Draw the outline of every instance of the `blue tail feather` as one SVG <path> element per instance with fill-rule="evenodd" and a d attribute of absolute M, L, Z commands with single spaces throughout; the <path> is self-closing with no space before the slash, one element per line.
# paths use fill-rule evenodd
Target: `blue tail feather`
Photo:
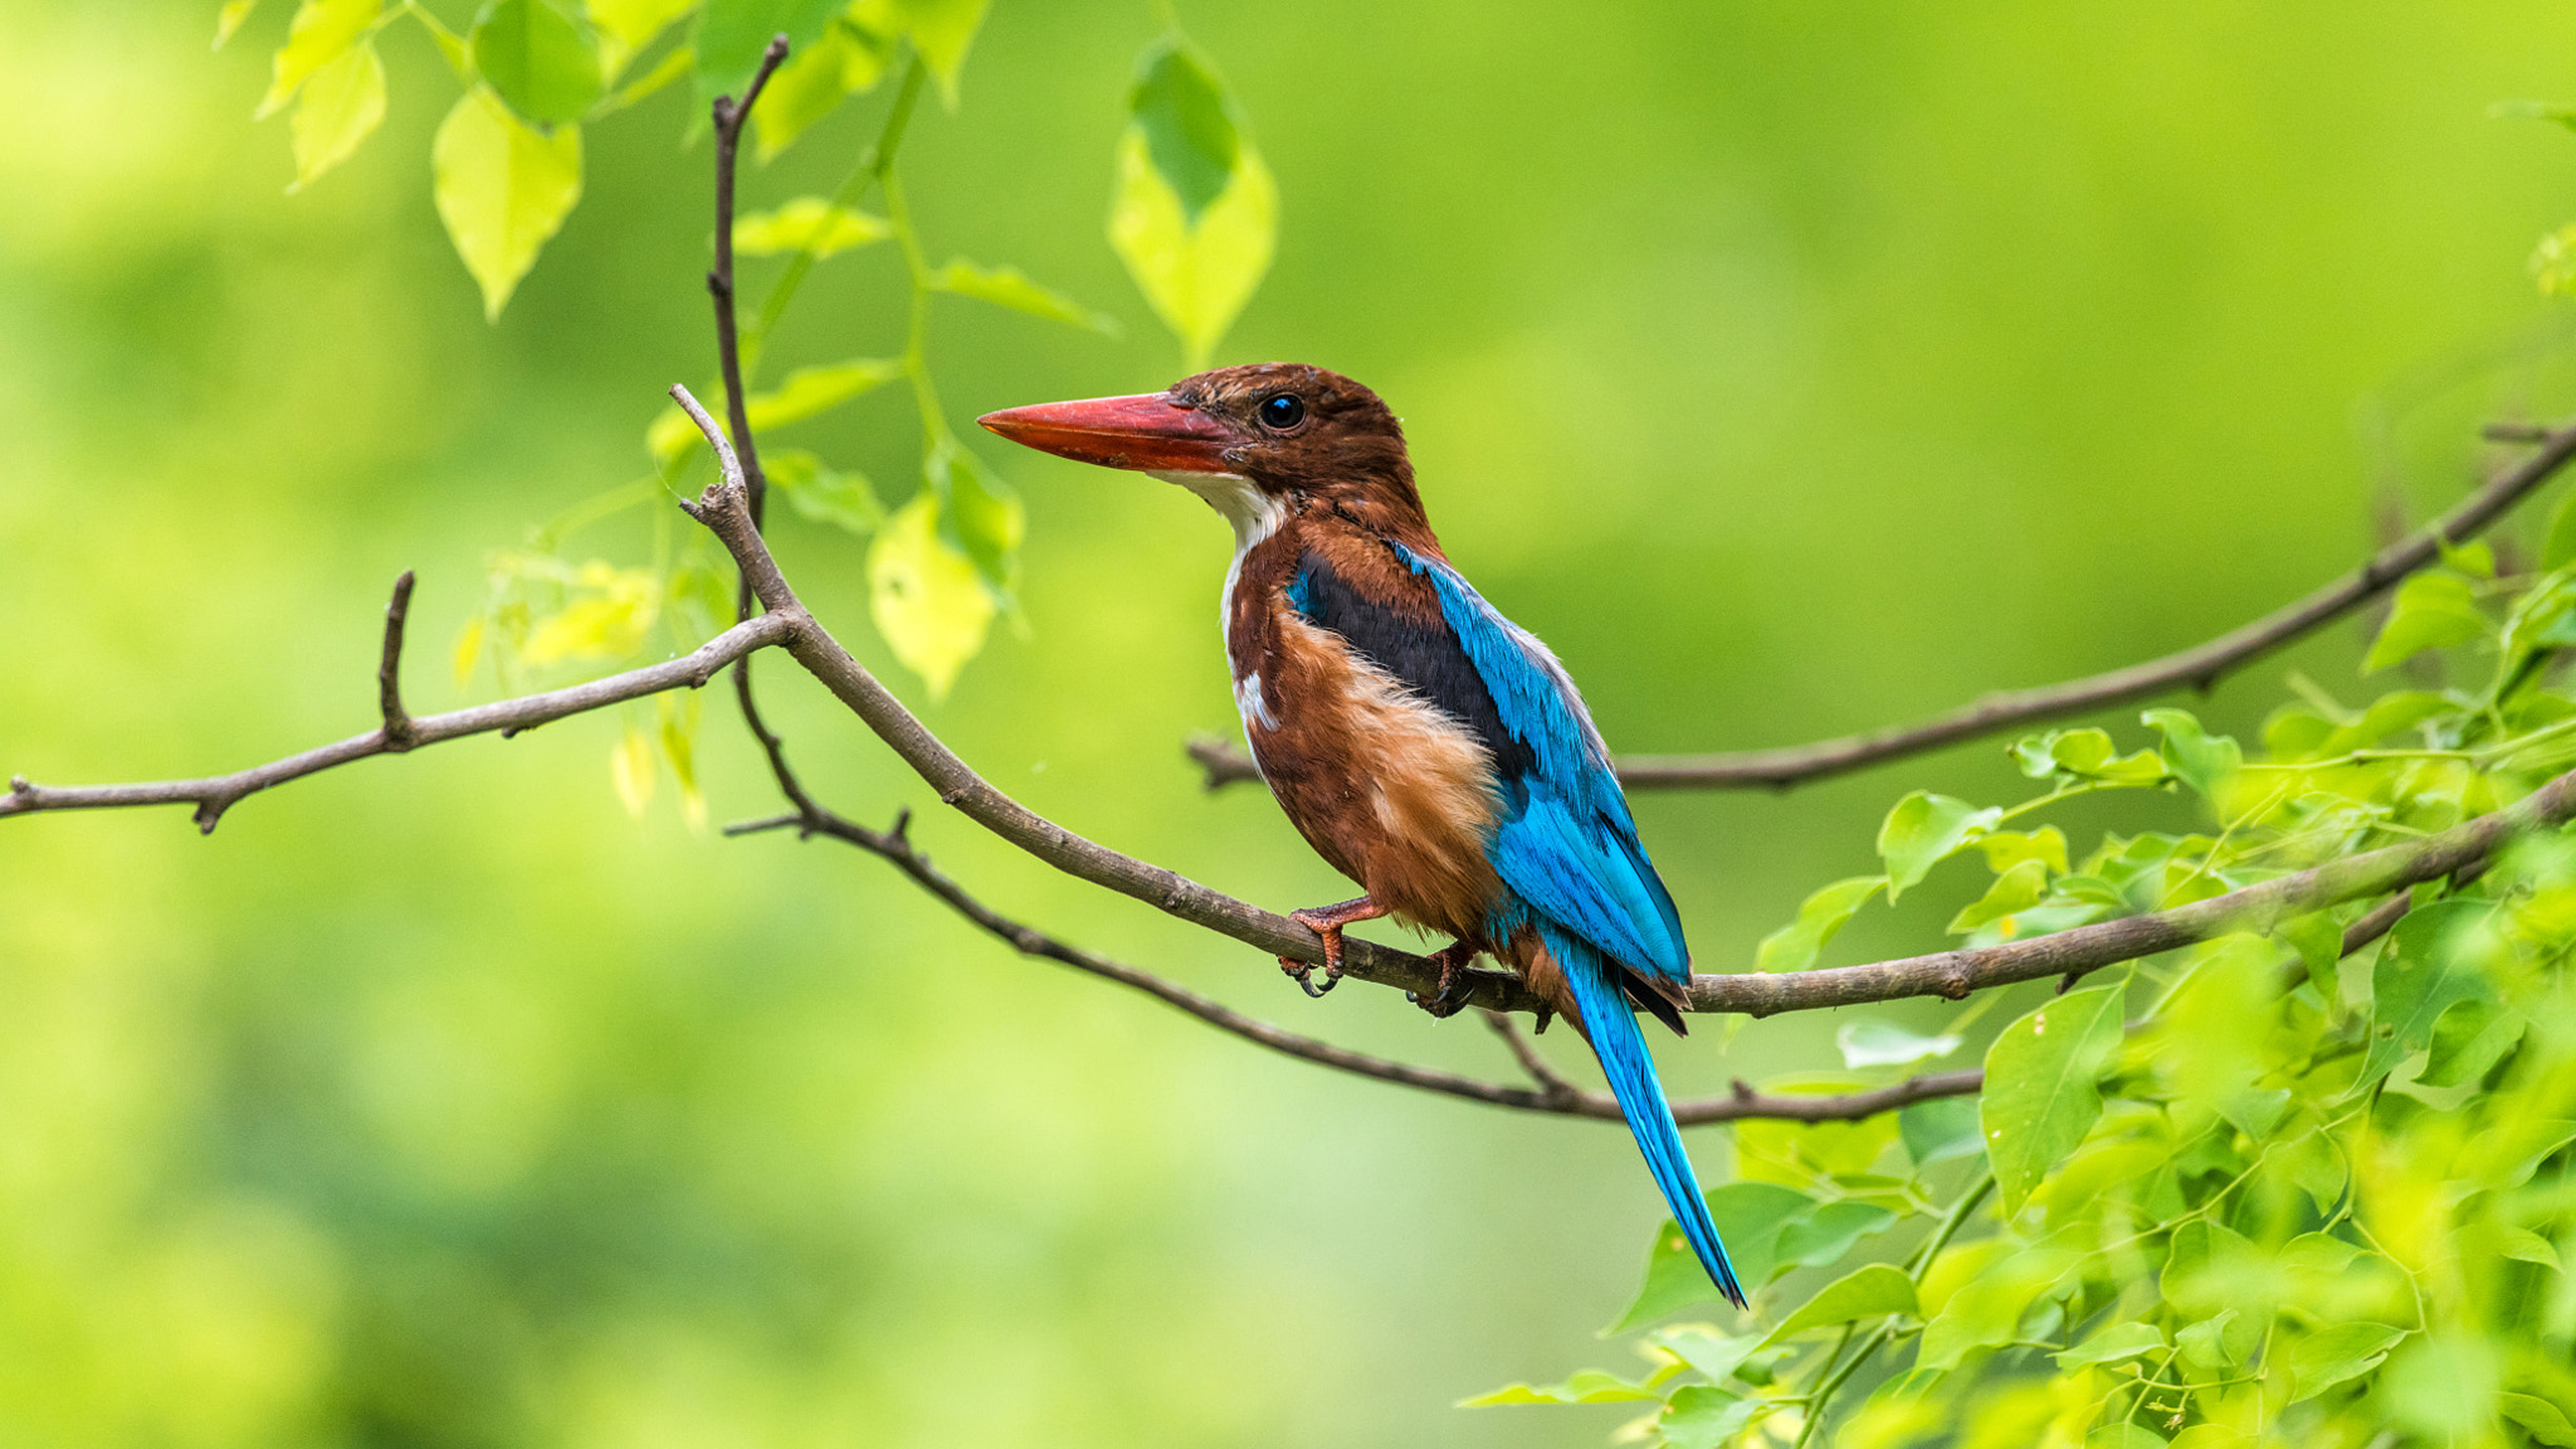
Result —
<path fill-rule="evenodd" d="M 1539 933 L 1568 981 L 1607 1081 L 1674 1216 L 1716 1287 L 1739 1308 L 1747 1301 L 1709 1213 L 1658 1078 L 1642 1032 L 1619 982 L 1621 969 L 1581 937 L 1541 919 Z"/>

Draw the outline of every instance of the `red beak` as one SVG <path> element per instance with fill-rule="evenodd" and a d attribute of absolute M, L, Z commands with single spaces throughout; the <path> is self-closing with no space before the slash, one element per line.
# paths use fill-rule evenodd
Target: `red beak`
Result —
<path fill-rule="evenodd" d="M 1206 414 L 1172 401 L 1168 394 L 1156 393 L 1032 405 L 989 413 L 978 419 L 980 426 L 1014 442 L 1073 460 L 1122 469 L 1210 473 L 1231 472 L 1223 454 L 1230 436 Z"/>

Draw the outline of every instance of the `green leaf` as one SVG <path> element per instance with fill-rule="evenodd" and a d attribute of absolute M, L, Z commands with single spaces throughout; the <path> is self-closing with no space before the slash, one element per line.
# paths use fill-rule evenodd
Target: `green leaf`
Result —
<path fill-rule="evenodd" d="M 668 51 L 648 73 L 627 83 L 592 108 L 588 115 L 593 119 L 609 115 L 633 105 L 689 73 L 694 59 L 686 47 Z"/>
<path fill-rule="evenodd" d="M 2365 660 L 2364 672 L 2373 672 L 2401 662 L 2426 649 L 2458 646 L 2489 635 L 2494 626 L 2477 605 L 2472 581 L 2454 572 L 2428 571 L 2412 575 L 2399 587 L 2389 617 Z"/>
<path fill-rule="evenodd" d="M 1577 1372 L 1561 1383 L 1549 1385 L 1514 1384 L 1489 1393 L 1460 1400 L 1455 1407 L 1466 1408 L 1542 1404 L 1570 1405 L 1621 1402 L 1660 1401 L 1663 1395 L 1652 1389 L 1596 1369 Z"/>
<path fill-rule="evenodd" d="M 2497 1395 L 2496 1405 L 2498 1412 L 2521 1427 L 2539 1443 L 2564 1449 L 2568 1446 L 2576 1446 L 2576 1425 L 2564 1410 L 2534 1395 L 2508 1392 Z"/>
<path fill-rule="evenodd" d="M 1884 820 L 1875 847 L 1888 866 L 1887 897 L 1892 904 L 1904 890 L 1920 882 L 1933 866 L 1990 829 L 2002 814 L 1997 807 L 1976 808 L 1952 797 L 1917 790 L 1900 799 Z"/>
<path fill-rule="evenodd" d="M 2276 923 L 2270 932 L 2273 938 L 2296 949 L 2318 990 L 2331 1005 L 2337 994 L 2337 966 L 2340 960 L 2343 929 L 2330 912 L 2318 911 Z"/>
<path fill-rule="evenodd" d="M 899 359 L 853 359 L 845 362 L 795 369 L 775 391 L 752 394 L 746 401 L 746 414 L 755 438 L 773 429 L 827 412 L 904 375 L 904 365 Z M 675 405 L 658 414 L 647 430 L 646 445 L 665 474 L 704 440 L 692 420 Z"/>
<path fill-rule="evenodd" d="M 1871 1019 L 1861 1019 L 1844 1023 L 1836 1032 L 1837 1044 L 1848 1068 L 1901 1065 L 1949 1055 L 1959 1047 L 1963 1038 L 1954 1034 L 1924 1036 L 1887 1022 Z"/>
<path fill-rule="evenodd" d="M 1874 1203 L 1847 1200 L 1822 1204 L 1809 1213 L 1791 1219 L 1782 1225 L 1772 1251 L 1775 1259 L 1781 1265 L 1828 1266 L 1841 1260 L 1861 1238 L 1885 1231 L 1898 1220 L 1894 1210 Z"/>
<path fill-rule="evenodd" d="M 815 454 L 801 450 L 783 450 L 763 456 L 763 470 L 768 482 L 778 488 L 799 515 L 865 537 L 883 524 L 886 513 L 865 476 L 854 471 L 837 471 L 822 462 Z"/>
<path fill-rule="evenodd" d="M 2235 1364 L 2240 1358 L 2229 1342 L 2231 1330 L 2241 1315 L 2239 1309 L 2230 1307 L 2211 1318 L 2189 1324 L 2177 1332 L 2175 1342 L 2178 1353 L 2185 1362 L 2200 1368 L 2215 1370 Z"/>
<path fill-rule="evenodd" d="M 813 44 L 795 52 L 772 78 L 753 114 L 758 159 L 766 164 L 852 95 L 871 89 L 884 75 L 888 56 L 857 27 L 836 21 Z"/>
<path fill-rule="evenodd" d="M 767 256 L 790 252 L 808 252 L 821 259 L 892 236 L 890 225 L 880 217 L 833 203 L 819 196 L 797 197 L 772 210 L 752 213 L 738 219 L 734 230 L 734 248 L 744 255 Z"/>
<path fill-rule="evenodd" d="M 1977 843 L 1985 855 L 1991 870 L 2000 875 L 2026 860 L 2042 861 L 2052 873 L 2063 874 L 2069 869 L 2065 836 L 2057 826 L 2046 826 L 2035 832 L 1997 831 L 1981 836 Z"/>
<path fill-rule="evenodd" d="M 1774 1276 L 1777 1263 L 1775 1248 L 1786 1224 L 1813 1213 L 1817 1204 L 1805 1194 L 1771 1183 L 1738 1181 L 1721 1186 L 1705 1194 L 1711 1217 L 1728 1247 L 1740 1281 L 1749 1289 L 1758 1289 Z M 1718 1300 L 1718 1293 L 1678 1227 L 1667 1220 L 1655 1237 L 1640 1290 L 1617 1322 L 1603 1331 L 1605 1337 L 1624 1334 L 1653 1323 L 1685 1307 Z"/>
<path fill-rule="evenodd" d="M 723 95 L 739 99 L 760 68 L 767 45 L 778 33 L 788 36 L 790 57 L 817 41 L 846 0 L 707 0 L 693 39 L 701 101 Z"/>
<path fill-rule="evenodd" d="M 658 780 L 651 736 L 639 726 L 629 723 L 611 752 L 611 777 L 617 794 L 631 818 L 639 821 L 644 818 Z"/>
<path fill-rule="evenodd" d="M 221 50 L 255 9 L 258 0 L 226 0 L 219 12 L 212 49 Z"/>
<path fill-rule="evenodd" d="M 2088 727 L 2024 737 L 2009 750 L 2024 775 L 2037 780 L 2061 776 L 2113 786 L 2146 787 L 2161 783 L 2171 773 L 2157 751 L 2143 750 L 2127 756 L 2119 755 L 2109 734 L 2101 729 Z"/>
<path fill-rule="evenodd" d="M 302 88 L 288 126 L 298 175 L 286 190 L 296 192 L 350 156 L 381 123 L 386 112 L 386 72 L 372 41 L 362 41 L 316 72 Z"/>
<path fill-rule="evenodd" d="M 2436 1023 L 2456 1002 L 2494 1000 L 2494 988 L 2469 940 L 2495 908 L 2492 902 L 2456 899 L 2437 902 L 2409 912 L 2394 928 L 2374 970 L 2372 1018 L 2368 1049 L 2353 1092 L 2363 1091 L 2412 1053 L 2429 1047 Z"/>
<path fill-rule="evenodd" d="M 2553 512 L 2542 554 L 2541 568 L 2553 572 L 2576 562 L 2576 489 L 2563 496 Z"/>
<path fill-rule="evenodd" d="M 929 278 L 927 285 L 933 290 L 980 299 L 1034 315 L 1116 335 L 1116 321 L 1037 284 L 1014 266 L 986 268 L 962 258 L 953 260 Z"/>
<path fill-rule="evenodd" d="M 2017 914 L 2038 904 L 2046 892 L 2048 867 L 2044 861 L 2033 858 L 2020 861 L 1997 878 L 1979 900 L 1963 908 L 1953 916 L 1946 929 L 1950 934 L 1961 934 Z"/>
<path fill-rule="evenodd" d="M 693 831 L 703 831 L 707 823 L 707 804 L 697 778 L 694 760 L 695 742 L 703 706 L 703 693 L 690 690 L 682 700 L 667 692 L 654 697 L 660 744 L 681 792 L 683 822 Z"/>
<path fill-rule="evenodd" d="M 854 15 L 879 34 L 893 34 L 893 26 L 872 17 L 877 15 L 899 23 L 941 88 L 944 103 L 952 112 L 958 103 L 958 80 L 965 60 L 988 8 L 989 0 L 871 0 L 854 7 Z"/>
<path fill-rule="evenodd" d="M 1875 891 L 1888 883 L 1885 876 L 1864 876 L 1835 881 L 1809 895 L 1800 907 L 1795 921 L 1766 936 L 1757 949 L 1756 970 L 1767 973 L 1799 971 L 1809 968 L 1822 950 Z"/>
<path fill-rule="evenodd" d="M 978 574 L 975 561 L 943 538 L 939 498 L 927 490 L 894 514 L 878 532 L 868 555 L 871 617 L 899 661 L 922 678 L 933 699 L 944 698 L 965 663 L 980 651 L 998 605 Z"/>
<path fill-rule="evenodd" d="M 2242 749 L 2232 737 L 2208 735 L 2196 717 L 2178 708 L 2159 708 L 2143 712 L 2141 720 L 2164 736 L 2163 755 L 2177 778 L 2205 798 L 2216 800 L 2220 789 L 2242 766 Z"/>
<path fill-rule="evenodd" d="M 1241 140 L 1226 93 L 1208 67 L 1183 43 L 1167 37 L 1148 48 L 1139 61 L 1139 73 L 1130 97 L 1130 112 L 1144 137 L 1154 169 L 1169 183 L 1182 204 L 1185 220 L 1194 225 L 1231 182 L 1241 152 Z"/>
<path fill-rule="evenodd" d="M 2010 1253 L 2001 1243 L 1956 1246 L 1944 1253 L 1945 1260 L 1957 1253 L 1963 1262 L 1976 1263 L 1979 1249 L 1993 1255 L 1965 1281 L 1937 1294 L 1932 1280 L 1944 1276 L 1939 1261 L 1928 1276 L 1921 1300 L 1931 1315 L 1919 1344 L 1918 1366 L 1953 1369 L 1971 1352 L 2011 1341 L 2030 1306 L 2081 1260 L 2078 1254 L 2062 1249 L 2037 1246 Z"/>
<path fill-rule="evenodd" d="M 599 55 L 575 23 L 542 0 L 487 0 L 468 35 L 468 44 L 476 70 L 518 115 L 543 127 L 578 120 L 606 89 Z"/>
<path fill-rule="evenodd" d="M 2054 1360 L 2061 1370 L 2118 1361 L 2160 1351 L 2168 1347 L 2162 1331 L 2152 1323 L 2131 1321 L 2112 1325 L 2092 1335 L 2073 1348 L 2054 1355 Z"/>
<path fill-rule="evenodd" d="M 460 98 L 438 130 L 432 146 L 435 203 L 453 245 L 482 290 L 487 318 L 495 321 L 517 286 L 580 198 L 582 178 L 581 130 L 576 126 L 559 127 L 551 136 L 540 134 L 513 115 L 491 92 L 476 90 Z"/>
<path fill-rule="evenodd" d="M 2496 576 L 2496 562 L 2492 547 L 2484 541 L 2473 541 L 2455 545 L 2437 533 L 2435 541 L 2439 557 L 2445 567 L 2476 579 L 2493 580 Z"/>
<path fill-rule="evenodd" d="M 586 13 L 610 48 L 621 59 L 643 49 L 667 27 L 695 7 L 697 0 L 586 0 Z"/>
<path fill-rule="evenodd" d="M 2511 1008 L 2486 1000 L 2465 1000 L 2448 1007 L 2434 1025 L 2427 1064 L 2416 1080 L 2423 1086 L 2438 1088 L 2464 1085 L 2480 1080 L 2520 1042 L 2528 1025 L 2528 1019 Z"/>
<path fill-rule="evenodd" d="M 2334 1325 L 2304 1336 L 2291 1347 L 2288 1357 L 2293 1385 L 2291 1402 L 2305 1399 L 2376 1369 L 2407 1330 L 2376 1323 L 2359 1322 Z"/>
<path fill-rule="evenodd" d="M 1694 1384 L 1677 1389 L 1655 1423 L 1665 1449 L 1721 1449 L 1756 1417 L 1777 1407 L 1775 1400 L 1739 1395 L 1722 1388 Z"/>
<path fill-rule="evenodd" d="M 1914 1282 L 1901 1270 L 1886 1263 L 1867 1264 L 1825 1287 L 1771 1331 L 1763 1341 L 1765 1346 L 1816 1328 L 1834 1326 L 1888 1314 L 1913 1314 L 1918 1308 Z"/>
<path fill-rule="evenodd" d="M 1984 1149 L 1979 1104 L 1974 1096 L 1957 1096 L 1912 1103 L 1898 1113 L 1900 1135 L 1908 1155 L 1918 1170 L 1945 1160 L 1975 1155 Z"/>
<path fill-rule="evenodd" d="M 2505 1223 L 2495 1229 L 2495 1246 L 2500 1255 L 2508 1259 L 2533 1263 L 2555 1270 L 2563 1270 L 2563 1265 L 2555 1247 L 2548 1239 L 2529 1229 Z"/>
<path fill-rule="evenodd" d="M 302 0 L 291 23 L 288 40 L 273 56 L 272 84 L 255 111 L 255 118 L 263 118 L 282 109 L 311 76 L 336 60 L 379 21 L 382 0 Z"/>
<path fill-rule="evenodd" d="M 2102 1110 L 2096 1085 L 2105 1063 L 2120 1041 L 2123 992 L 2116 986 L 2073 992 L 2044 1004 L 2008 1027 L 1989 1049 L 1980 1111 L 1986 1149 L 1994 1167 L 2004 1217 L 2015 1215 L 2045 1174 L 2081 1142 Z"/>
<path fill-rule="evenodd" d="M 1191 368 L 1201 367 L 1258 285 L 1272 258 L 1276 228 L 1277 190 L 1234 104 L 1209 67 L 1180 41 L 1166 38 L 1149 45 L 1139 58 L 1137 82 L 1129 94 L 1130 121 L 1117 147 L 1117 182 L 1108 231 L 1114 248 L 1157 314 L 1183 343 Z"/>

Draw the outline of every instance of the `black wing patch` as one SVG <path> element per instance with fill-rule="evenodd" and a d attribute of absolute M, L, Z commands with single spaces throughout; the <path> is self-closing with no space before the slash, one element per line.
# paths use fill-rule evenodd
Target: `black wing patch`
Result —
<path fill-rule="evenodd" d="M 1356 590 L 1315 551 L 1306 552 L 1287 590 L 1288 603 L 1307 621 L 1341 636 L 1353 649 L 1461 724 L 1486 745 L 1507 788 L 1536 769 L 1536 751 L 1506 730 L 1488 686 L 1457 637 L 1437 612 L 1426 622 L 1381 606 Z"/>

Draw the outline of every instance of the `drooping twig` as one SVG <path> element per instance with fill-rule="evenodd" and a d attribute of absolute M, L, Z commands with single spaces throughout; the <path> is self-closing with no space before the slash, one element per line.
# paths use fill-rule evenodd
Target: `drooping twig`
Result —
<path fill-rule="evenodd" d="M 1295 1058 L 1361 1076 L 1511 1109 L 1623 1121 L 1615 1099 L 1603 1092 L 1586 1092 L 1556 1074 L 1529 1047 L 1506 1017 L 1489 1017 L 1541 1088 L 1517 1088 L 1358 1052 L 1259 1020 L 1153 973 L 1083 950 L 992 910 L 940 870 L 899 831 L 876 831 L 825 809 L 807 813 L 791 813 L 725 827 L 728 836 L 784 831 L 836 839 L 879 856 L 974 925 L 1025 955 L 1039 957 L 1136 989 L 1223 1031 Z M 1764 1118 L 1784 1118 L 1808 1122 L 1856 1120 L 1929 1098 L 1973 1093 L 1983 1086 L 1980 1071 L 1929 1074 L 1879 1089 L 1820 1095 L 1765 1094 L 1739 1085 L 1727 1095 L 1674 1102 L 1676 1119 L 1686 1125 Z"/>
<path fill-rule="evenodd" d="M 1488 1010 L 1480 1013 L 1489 1027 L 1504 1043 L 1520 1066 L 1538 1085 L 1543 1096 L 1553 1101 L 1570 1101 L 1580 1096 L 1580 1090 L 1555 1070 L 1532 1041 L 1522 1034 L 1511 1017 L 1505 1013 Z"/>
<path fill-rule="evenodd" d="M 211 833 L 225 811 L 246 795 L 353 761 L 492 731 L 510 733 L 671 689 L 701 687 L 720 669 L 749 652 L 785 642 L 794 621 L 764 616 L 734 626 L 680 658 L 560 689 L 427 716 L 400 715 L 399 699 L 384 690 L 387 721 L 369 732 L 230 774 L 184 780 L 82 787 L 49 787 L 16 776 L 0 799 L 0 817 L 46 811 L 193 803 L 200 832 Z M 398 662 L 402 614 L 409 592 L 398 587 L 395 608 L 389 610 L 386 653 L 379 680 L 390 678 Z M 398 718 L 408 729 L 392 728 Z"/>
<path fill-rule="evenodd" d="M 1617 762 L 1620 779 L 1628 789 L 1788 787 L 2027 724 L 2057 719 L 2189 686 L 2206 689 L 2235 668 L 2341 617 L 2438 558 L 2444 542 L 2455 544 L 2476 534 L 2576 458 L 2576 426 L 2514 438 L 2538 443 L 2537 451 L 2425 526 L 2373 555 L 2353 571 L 2284 607 L 2214 639 L 2158 659 L 2050 686 L 1990 694 L 1976 703 L 1919 721 L 1792 747 L 1698 754 L 1624 755 Z M 1188 756 L 1202 766 L 1210 789 L 1259 778 L 1249 758 L 1230 744 L 1198 739 L 1188 746 Z"/>

